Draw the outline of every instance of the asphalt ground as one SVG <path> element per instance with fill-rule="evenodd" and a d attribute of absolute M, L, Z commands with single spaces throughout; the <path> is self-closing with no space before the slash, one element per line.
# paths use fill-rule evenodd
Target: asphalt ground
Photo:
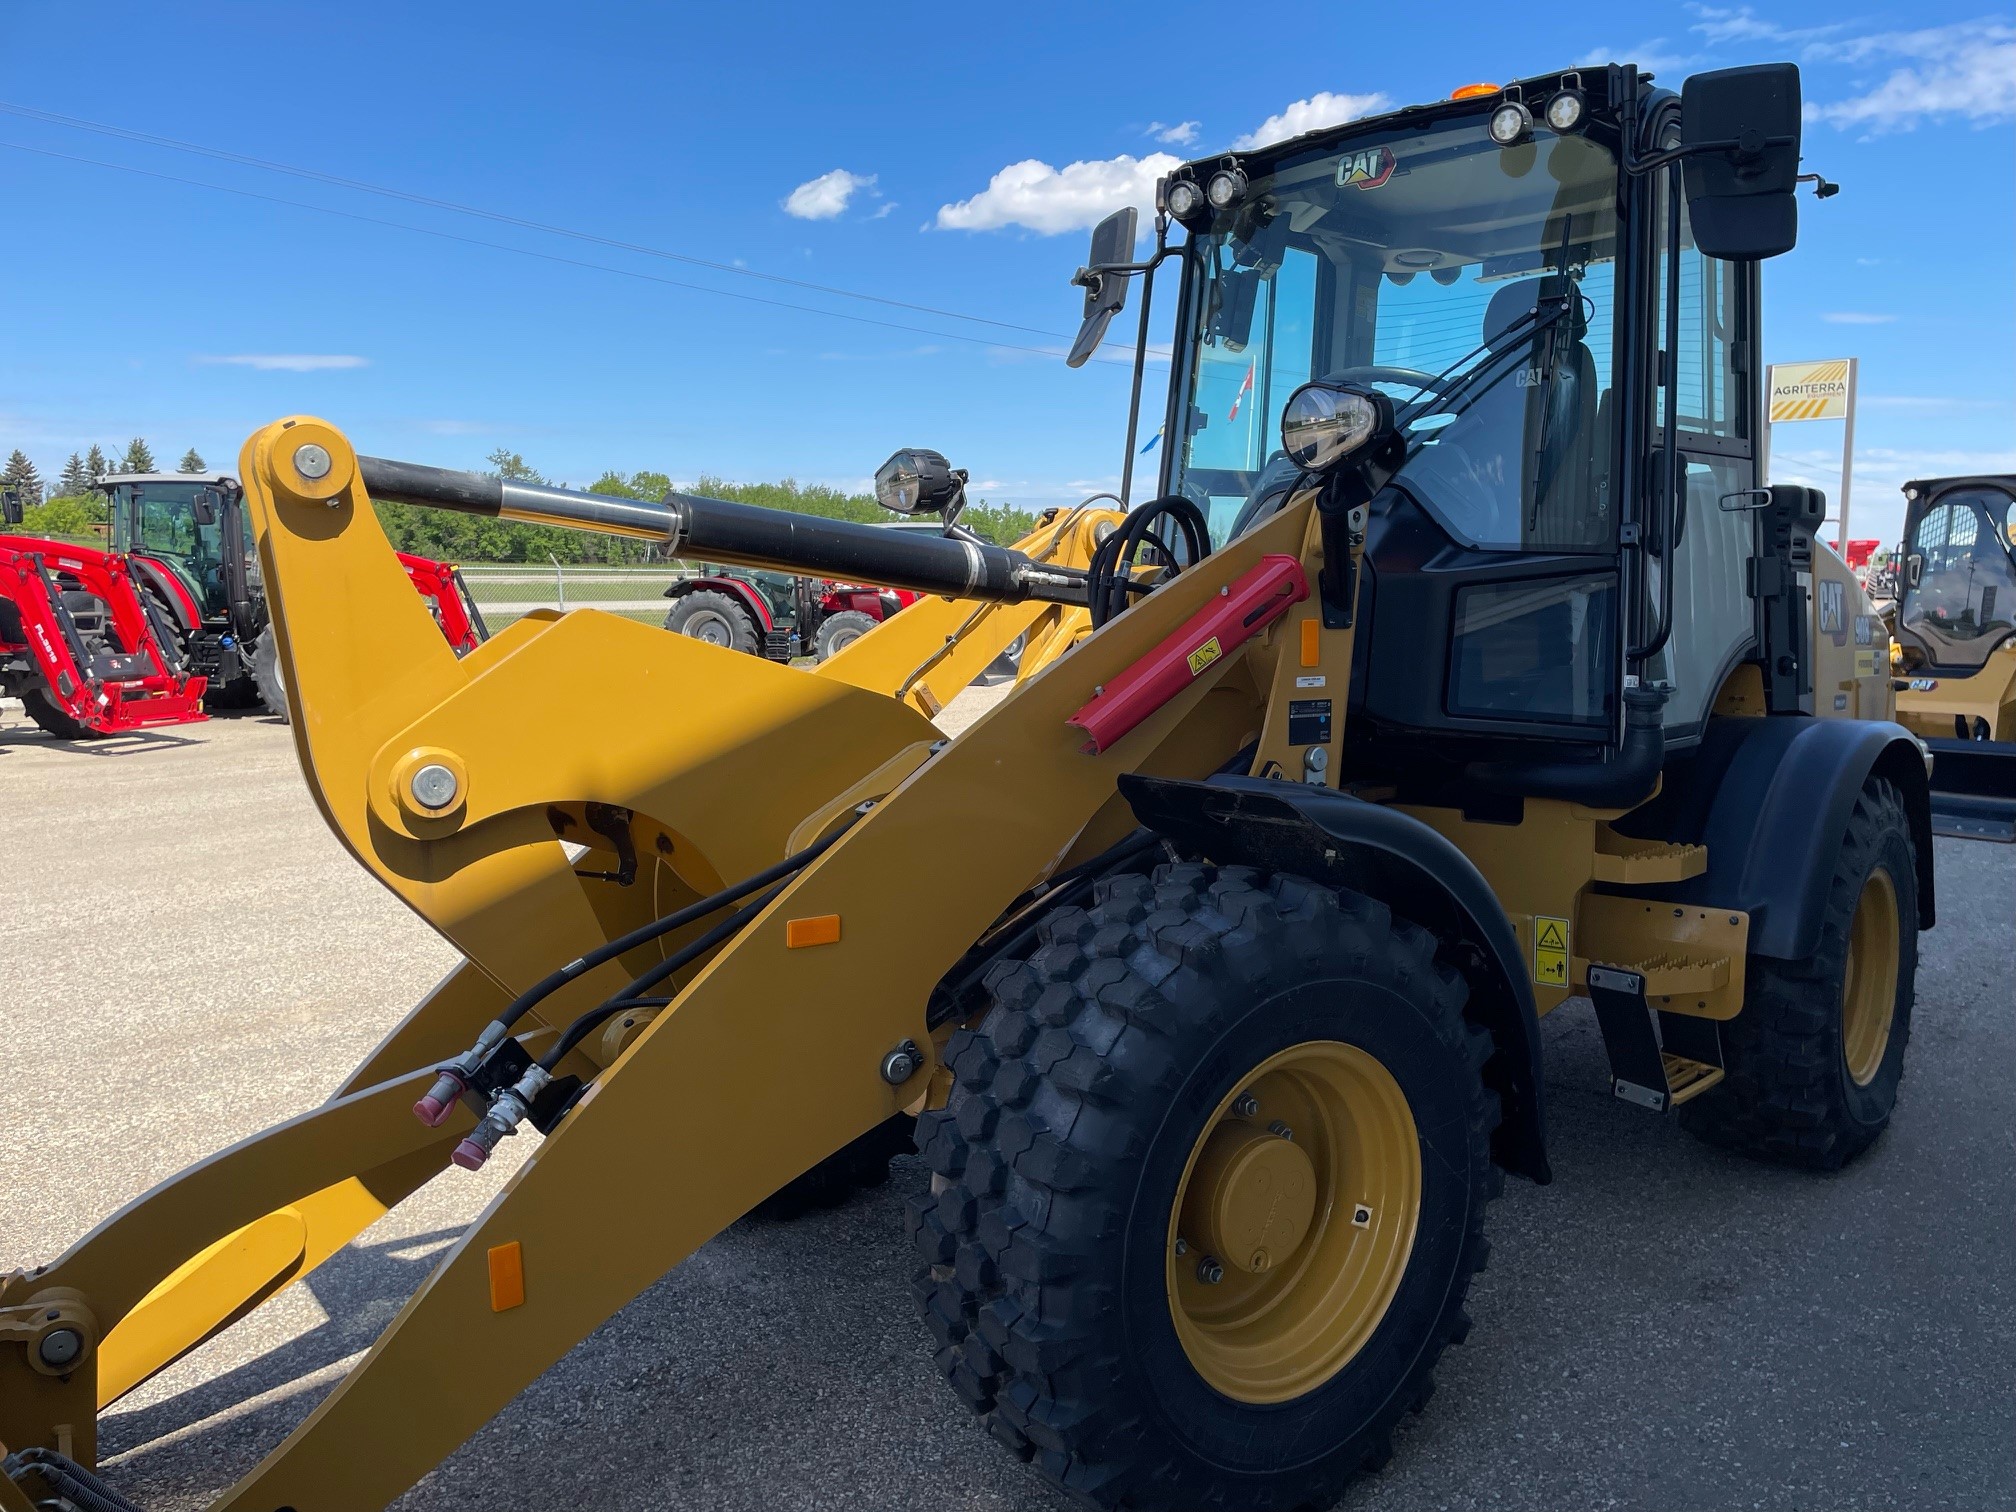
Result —
<path fill-rule="evenodd" d="M 2005 1508 L 2016 1504 L 2016 1172 L 2010 1082 L 2016 1067 L 2016 847 L 1939 841 L 1940 927 L 1923 939 L 1915 1030 L 1894 1127 L 1863 1161 L 1831 1178 L 1785 1172 L 1700 1147 L 1669 1122 L 1609 1098 L 1600 1043 L 1586 1005 L 1571 1004 L 1546 1020 L 1553 1185 L 1512 1182 L 1491 1215 L 1492 1265 L 1473 1290 L 1471 1341 L 1444 1357 L 1436 1399 L 1400 1435 L 1392 1464 L 1348 1493 L 1347 1509 Z M 43 1262 L 120 1204 L 193 1160 L 318 1101 L 452 961 L 451 951 L 343 854 L 308 802 L 284 728 L 252 715 L 84 746 L 55 744 L 0 705 L 0 881 L 6 899 L 0 986 L 0 1267 Z M 1055 1509 L 1067 1504 L 989 1440 L 935 1376 L 909 1297 L 901 1202 L 926 1176 L 910 1159 L 885 1188 L 789 1224 L 745 1219 L 586 1339 L 397 1505 L 434 1512 L 580 1512 L 584 1509 Z M 106 1476 L 148 1512 L 205 1507 L 308 1412 L 524 1155 L 524 1139 L 477 1177 L 451 1170 L 321 1270 L 117 1405 L 105 1421 Z"/>

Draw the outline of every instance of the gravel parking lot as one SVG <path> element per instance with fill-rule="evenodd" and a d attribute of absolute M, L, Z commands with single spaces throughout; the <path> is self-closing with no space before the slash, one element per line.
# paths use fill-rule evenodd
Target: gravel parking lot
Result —
<path fill-rule="evenodd" d="M 1393 1464 L 1347 1496 L 1347 1509 L 2001 1508 L 2016 1505 L 2016 1170 L 2009 1077 L 2016 1061 L 2016 847 L 1939 841 L 1940 927 L 1925 939 L 1912 1053 L 1894 1128 L 1865 1161 L 1831 1179 L 1786 1173 L 1702 1148 L 1669 1123 L 1610 1099 L 1593 1018 L 1574 1004 L 1547 1020 L 1554 1185 L 1510 1184 L 1490 1223 L 1495 1257 L 1473 1296 L 1476 1332 L 1444 1361 L 1435 1402 L 1401 1437 Z M 45 1261 L 113 1208 L 194 1159 L 318 1100 L 452 961 L 451 951 L 344 855 L 308 802 L 285 728 L 262 717 L 231 718 L 114 741 L 62 746 L 0 707 L 0 857 L 4 857 L 8 946 L 0 956 L 1 1142 L 0 1267 Z M 886 1189 L 789 1225 L 745 1220 L 587 1339 L 400 1504 L 417 1510 L 1051 1508 L 1064 1504 L 986 1438 L 935 1376 L 910 1306 L 900 1204 L 924 1174 L 911 1160 Z M 149 1512 L 206 1506 L 314 1405 L 510 1171 L 505 1158 L 477 1177 L 451 1171 L 313 1277 L 122 1402 L 107 1423 L 108 1479 Z"/>

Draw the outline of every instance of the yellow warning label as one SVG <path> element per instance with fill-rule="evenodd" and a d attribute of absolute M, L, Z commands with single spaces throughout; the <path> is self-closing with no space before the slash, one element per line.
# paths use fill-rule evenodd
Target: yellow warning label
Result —
<path fill-rule="evenodd" d="M 1877 653 L 1872 649 L 1863 649 L 1856 652 L 1856 678 L 1875 677 L 1877 669 Z"/>
<path fill-rule="evenodd" d="M 1568 919 L 1536 916 L 1534 920 L 1534 981 L 1540 985 L 1564 987 L 1568 984 L 1568 966 L 1570 946 L 1570 927 Z"/>
<path fill-rule="evenodd" d="M 1214 636 L 1189 653 L 1187 659 L 1189 668 L 1193 676 L 1197 676 L 1210 665 L 1222 656 L 1222 649 L 1218 638 Z"/>

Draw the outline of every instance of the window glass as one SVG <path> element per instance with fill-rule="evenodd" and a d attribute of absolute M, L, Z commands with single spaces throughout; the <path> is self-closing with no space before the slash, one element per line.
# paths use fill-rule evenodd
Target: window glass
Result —
<path fill-rule="evenodd" d="M 1734 368 L 1738 327 L 1736 267 L 1703 254 L 1694 245 L 1691 223 L 1683 196 L 1681 202 L 1681 253 L 1679 287 L 1679 338 L 1675 357 L 1680 431 L 1732 438 L 1748 433 L 1742 422 L 1743 383 Z M 1666 328 L 1667 268 L 1663 239 L 1657 253 L 1660 308 L 1653 338 L 1663 344 Z M 1664 398 L 1662 394 L 1654 424 L 1664 426 Z M 1664 224 L 1666 193 L 1662 176 L 1660 224 Z"/>
<path fill-rule="evenodd" d="M 1933 665 L 1978 666 L 2016 627 L 2016 559 L 2012 559 L 2010 531 L 2016 504 L 1995 490 L 1968 490 L 1949 496 L 1924 513 L 1909 545 L 1908 581 L 1899 625 L 1922 643 Z"/>
<path fill-rule="evenodd" d="M 1457 593 L 1448 700 L 1450 713 L 1461 716 L 1606 726 L 1611 716 L 1614 580 L 1606 575 L 1471 586 Z"/>

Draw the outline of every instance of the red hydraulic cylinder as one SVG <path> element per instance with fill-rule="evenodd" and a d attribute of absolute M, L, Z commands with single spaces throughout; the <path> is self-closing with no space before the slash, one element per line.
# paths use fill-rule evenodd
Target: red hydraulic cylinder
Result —
<path fill-rule="evenodd" d="M 1113 680 L 1066 722 L 1088 735 L 1082 750 L 1093 755 L 1107 750 L 1203 672 L 1310 595 L 1306 576 L 1299 559 L 1283 554 L 1270 554 L 1224 589 L 1163 642 Z"/>

